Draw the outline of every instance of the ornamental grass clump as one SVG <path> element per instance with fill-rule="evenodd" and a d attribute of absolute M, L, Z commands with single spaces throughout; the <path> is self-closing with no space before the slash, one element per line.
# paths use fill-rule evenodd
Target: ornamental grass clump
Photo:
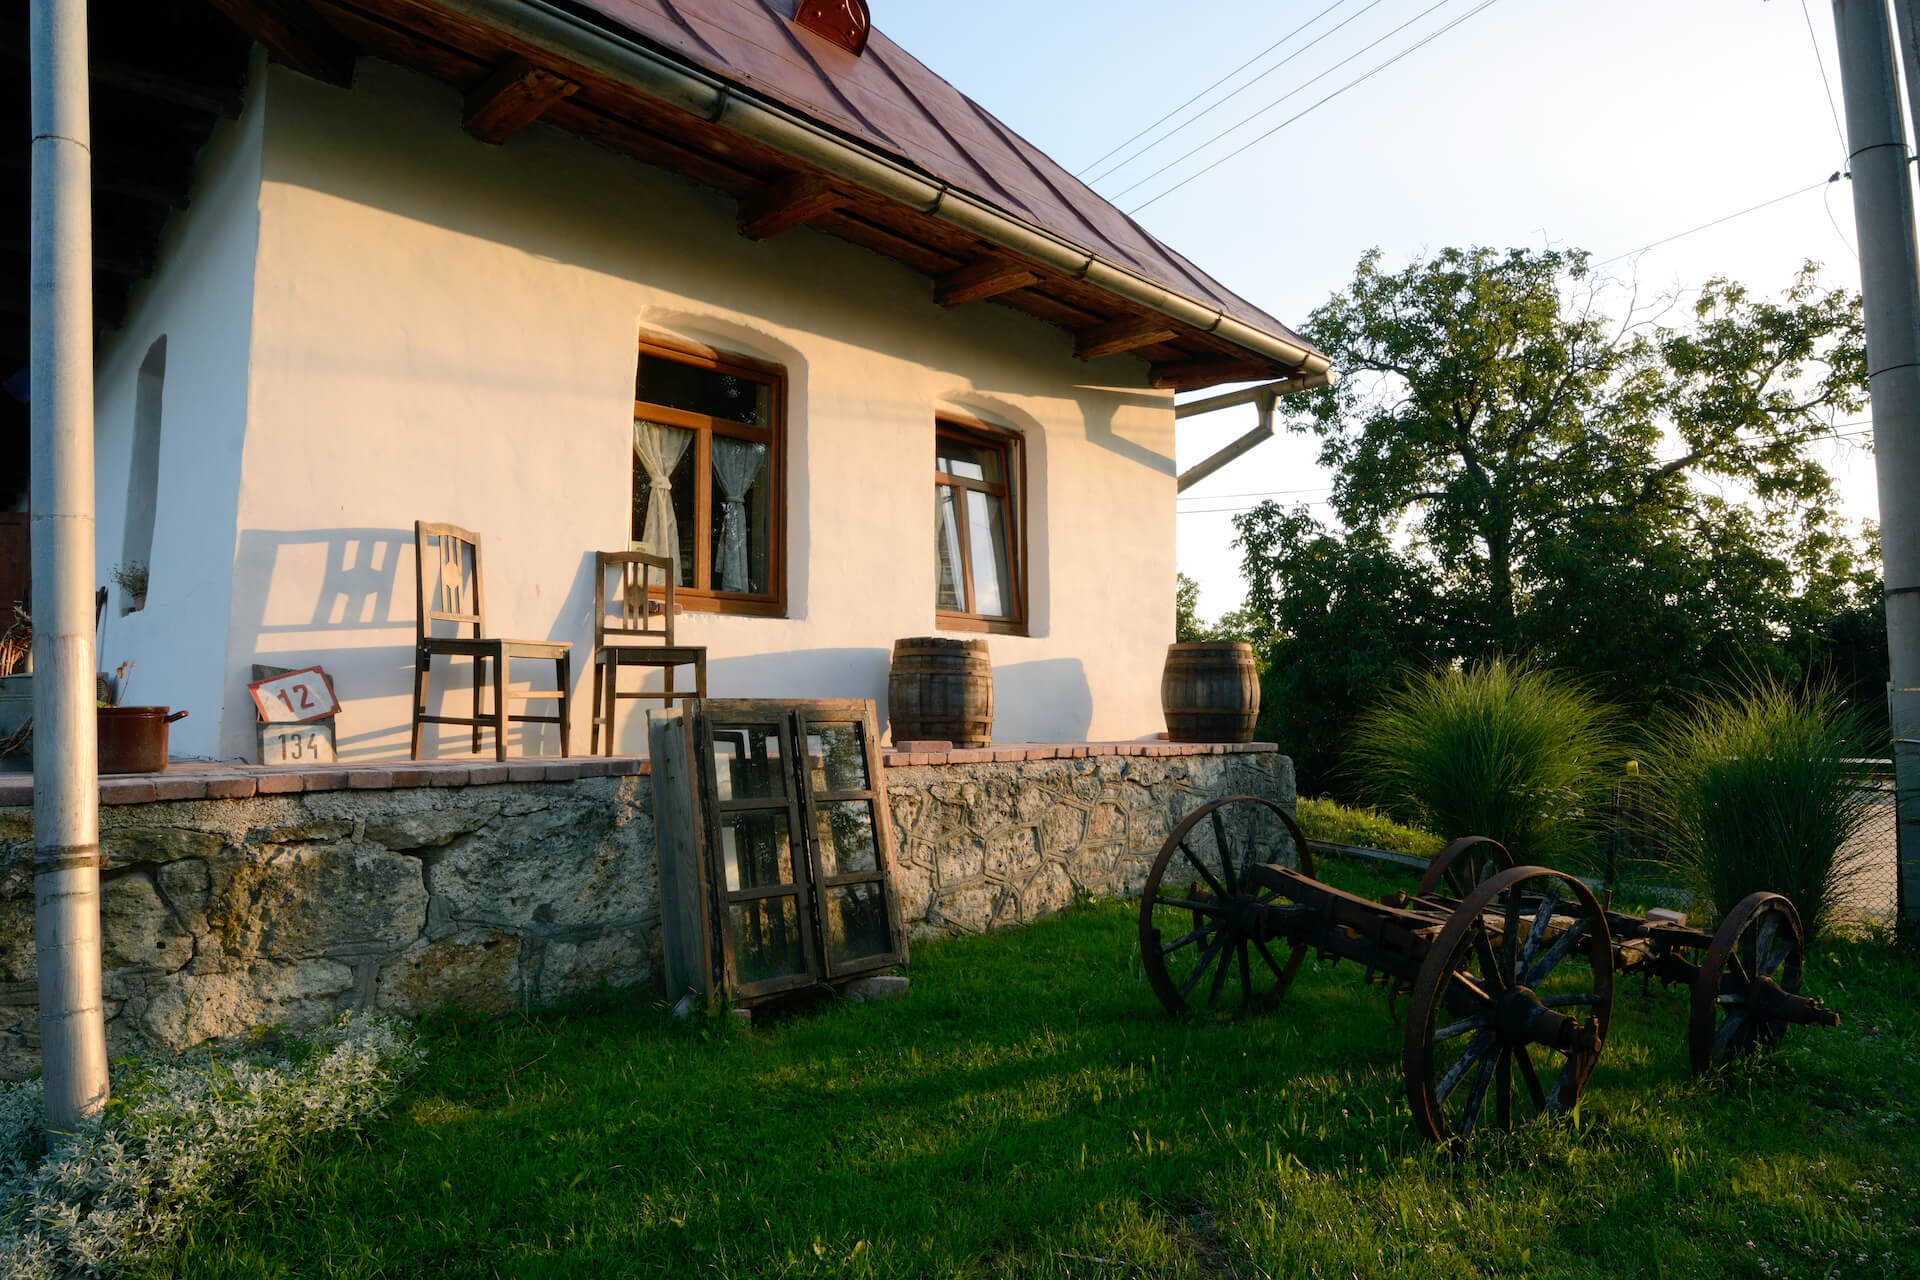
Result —
<path fill-rule="evenodd" d="M 136 1063 L 117 1070 L 114 1100 L 99 1118 L 47 1151 L 40 1081 L 0 1083 L 0 1280 L 47 1280 L 108 1276 L 164 1255 L 194 1221 L 220 1209 L 222 1197 L 249 1174 L 285 1155 L 301 1140 L 328 1131 L 354 1128 L 381 1111 L 422 1057 L 412 1037 L 391 1020 L 354 1014 L 293 1051 L 269 1055 L 199 1056 L 189 1061 Z"/>
<path fill-rule="evenodd" d="M 1648 763 L 1655 811 L 1672 837 L 1676 859 L 1698 893 L 1722 916 L 1754 890 L 1776 891 L 1792 901 L 1810 940 L 1831 924 L 1862 854 L 1849 846 L 1872 815 L 1881 797 L 1863 784 L 1859 760 L 1874 752 L 1869 720 L 1828 686 L 1797 693 L 1771 678 L 1758 676 L 1735 690 L 1697 699 L 1686 713 L 1656 728 Z"/>
<path fill-rule="evenodd" d="M 1449 839 L 1468 834 L 1488 836 L 1506 845 L 1517 862 L 1567 866 L 1589 851 L 1603 825 L 1617 737 L 1613 714 L 1573 680 L 1521 662 L 1498 659 L 1464 668 L 1443 667 L 1415 676 L 1358 719 L 1350 765 L 1374 800 L 1396 817 Z"/>

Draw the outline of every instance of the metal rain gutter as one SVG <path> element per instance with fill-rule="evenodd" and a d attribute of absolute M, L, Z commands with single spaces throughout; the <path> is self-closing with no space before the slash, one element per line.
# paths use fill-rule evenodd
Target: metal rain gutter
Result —
<path fill-rule="evenodd" d="M 435 0 L 440 6 L 569 62 L 764 143 L 849 182 L 966 231 L 998 247 L 1143 306 L 1183 325 L 1308 374 L 1326 373 L 1331 364 L 1324 355 L 1229 316 L 1220 309 L 1167 288 L 1136 271 L 1078 247 L 1069 240 L 922 173 L 874 149 L 852 141 L 784 107 L 675 60 L 635 40 L 620 36 L 542 0 Z"/>

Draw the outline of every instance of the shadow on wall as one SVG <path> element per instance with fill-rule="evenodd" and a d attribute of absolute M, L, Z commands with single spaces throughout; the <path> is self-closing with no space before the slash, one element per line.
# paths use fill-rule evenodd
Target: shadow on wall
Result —
<path fill-rule="evenodd" d="M 1084 741 L 1091 724 L 1093 708 L 1090 687 L 1081 661 L 1076 658 L 1057 658 L 998 665 L 994 667 L 994 743 L 1037 741 Z"/>
<path fill-rule="evenodd" d="M 230 714 L 221 731 L 221 756 L 231 759 L 255 758 L 250 699 L 243 693 L 253 663 L 324 667 L 349 711 L 337 730 L 336 751 L 341 760 L 393 759 L 409 754 L 415 629 L 414 534 L 410 527 L 242 531 L 235 572 L 235 635 Z M 468 715 L 473 704 L 473 663 L 444 657 L 431 670 L 427 706 L 436 714 Z M 591 609 L 591 553 L 587 553 L 573 572 L 548 638 L 576 640 L 574 679 L 577 687 L 583 670 L 577 634 Z M 423 737 L 422 758 L 471 755 L 473 734 L 467 726 L 428 726 Z M 508 731 L 510 754 L 542 754 L 559 750 L 554 726 L 515 725 Z M 551 665 L 514 663 L 513 685 L 552 687 Z M 389 723 L 370 723 L 363 713 L 381 699 L 395 713 Z M 482 750 L 492 753 L 491 731 L 483 735 Z"/>

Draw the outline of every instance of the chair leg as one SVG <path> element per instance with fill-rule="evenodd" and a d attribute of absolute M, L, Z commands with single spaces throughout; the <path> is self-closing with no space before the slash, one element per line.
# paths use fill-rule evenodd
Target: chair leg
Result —
<path fill-rule="evenodd" d="M 706 658 L 704 653 L 700 653 L 694 659 L 696 695 L 703 702 L 707 697 L 707 679 Z"/>
<path fill-rule="evenodd" d="M 484 656 L 476 655 L 474 659 L 473 680 L 473 691 L 471 751 L 477 755 L 481 750 L 482 704 L 483 677 L 486 661 Z"/>
<path fill-rule="evenodd" d="M 606 754 L 610 756 L 616 754 L 615 728 L 617 711 L 620 664 L 616 661 L 607 664 L 607 680 L 604 696 L 604 704 L 603 713 L 606 726 Z"/>
<path fill-rule="evenodd" d="M 494 657 L 494 709 L 492 718 L 495 736 L 496 760 L 503 763 L 507 758 L 507 733 L 508 725 L 506 708 L 508 669 L 506 655 L 502 652 Z"/>
<path fill-rule="evenodd" d="M 426 713 L 426 698 L 431 654 L 424 652 L 417 652 L 411 736 L 411 758 L 417 761 L 420 757 L 421 742 L 423 725 L 422 718 Z"/>
<path fill-rule="evenodd" d="M 601 755 L 601 713 L 603 688 L 606 664 L 598 661 L 593 664 L 593 676 L 591 713 L 590 755 Z M 610 747 L 611 725 L 607 731 Z M 611 754 L 610 748 L 607 754 Z"/>
<path fill-rule="evenodd" d="M 560 753 L 562 757 L 570 756 L 570 725 L 571 661 L 570 652 L 563 652 L 556 660 L 556 667 L 559 680 L 558 688 L 560 695 L 558 702 Z"/>

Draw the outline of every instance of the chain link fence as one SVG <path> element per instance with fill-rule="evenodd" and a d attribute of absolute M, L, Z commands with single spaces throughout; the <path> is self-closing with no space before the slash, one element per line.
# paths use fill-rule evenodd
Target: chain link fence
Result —
<path fill-rule="evenodd" d="M 1839 856 L 1844 878 L 1841 900 L 1843 917 L 1858 926 L 1892 929 L 1899 919 L 1900 892 L 1894 776 L 1889 760 L 1858 760 L 1860 789 L 1869 799 L 1869 817 Z M 1677 884 L 1675 848 L 1649 800 L 1650 775 L 1637 771 L 1622 778 L 1613 788 L 1612 864 L 1602 875 L 1619 883 Z"/>

